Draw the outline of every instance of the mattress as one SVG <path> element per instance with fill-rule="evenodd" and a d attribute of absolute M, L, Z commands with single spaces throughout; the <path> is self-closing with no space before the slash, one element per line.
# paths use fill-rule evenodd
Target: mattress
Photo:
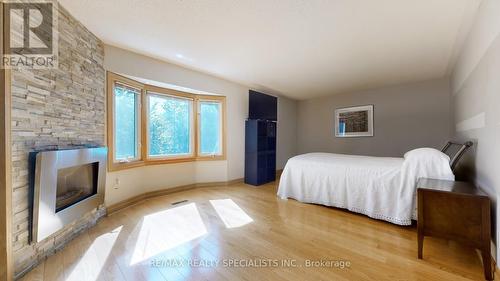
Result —
<path fill-rule="evenodd" d="M 410 225 L 412 219 L 416 219 L 416 189 L 416 183 L 420 177 L 425 177 L 454 180 L 454 176 L 447 162 L 434 159 L 428 160 L 385 157 L 376 157 L 326 153 L 308 153 L 291 158 L 287 163 L 281 176 L 277 195 L 283 199 L 292 198 L 302 202 L 319 204 L 341 208 L 400 225 Z"/>

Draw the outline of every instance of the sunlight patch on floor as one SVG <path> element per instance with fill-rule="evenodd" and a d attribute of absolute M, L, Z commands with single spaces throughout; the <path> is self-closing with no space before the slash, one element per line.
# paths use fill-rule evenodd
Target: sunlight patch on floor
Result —
<path fill-rule="evenodd" d="M 119 235 L 123 226 L 121 226 L 107 233 L 101 235 L 96 238 L 88 248 L 85 253 L 80 259 L 71 272 L 66 280 L 85 280 L 94 281 L 103 278 L 100 278 L 101 273 Z"/>
<path fill-rule="evenodd" d="M 218 215 L 224 223 L 227 228 L 233 228 L 240 227 L 249 223 L 253 222 L 253 219 L 249 216 L 231 199 L 219 199 L 215 200 L 210 200 L 211 204 L 216 211 Z"/>
<path fill-rule="evenodd" d="M 191 203 L 145 216 L 144 216 L 140 230 L 136 241 L 134 251 L 129 265 L 133 265 L 146 260 L 168 250 L 202 236 L 206 234 L 207 230 L 203 222 L 195 203 Z"/>

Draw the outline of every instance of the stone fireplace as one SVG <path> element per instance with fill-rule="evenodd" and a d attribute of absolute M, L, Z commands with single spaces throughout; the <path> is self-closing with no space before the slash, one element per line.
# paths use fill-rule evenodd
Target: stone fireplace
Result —
<path fill-rule="evenodd" d="M 48 151 L 37 152 L 35 156 L 33 211 L 32 237 L 34 241 L 40 242 L 63 228 L 77 220 L 103 203 L 103 198 L 105 183 L 107 149 L 103 147 L 88 148 Z"/>
<path fill-rule="evenodd" d="M 97 220 L 106 214 L 103 205 L 88 212 L 42 241 L 32 236 L 33 222 L 33 185 L 30 170 L 30 152 L 83 147 L 100 147 L 106 145 L 105 136 L 105 98 L 104 44 L 83 25 L 59 4 L 57 13 L 59 38 L 58 51 L 59 66 L 53 69 L 12 69 L 10 77 L 11 95 L 12 187 L 12 248 L 15 274 L 15 278 L 19 278 L 34 266 L 63 247 L 82 232 L 96 224 Z M 96 200 L 95 198 L 101 196 L 98 183 L 97 193 L 86 198 L 80 197 L 74 200 L 73 204 L 59 210 L 56 215 L 64 215 L 70 210 L 81 207 L 82 203 Z M 49 206 L 40 205 L 40 207 L 56 210 L 57 189 L 53 189 L 55 201 Z M 65 223 L 54 220 L 58 228 Z M 52 176 L 57 182 L 57 169 Z M 73 164 L 58 168 L 69 168 L 77 164 Z M 71 197 L 69 192 L 65 197 Z M 16 31 L 23 33 L 21 29 Z"/>

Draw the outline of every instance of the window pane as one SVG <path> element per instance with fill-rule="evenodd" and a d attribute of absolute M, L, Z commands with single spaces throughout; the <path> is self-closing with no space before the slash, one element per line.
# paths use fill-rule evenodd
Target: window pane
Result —
<path fill-rule="evenodd" d="M 200 153 L 203 154 L 217 155 L 222 154 L 221 143 L 222 118 L 221 117 L 221 103 L 217 102 L 200 102 Z"/>
<path fill-rule="evenodd" d="M 171 156 L 187 154 L 191 154 L 191 139 L 192 101 L 185 99 L 165 96 L 153 95 L 148 95 L 149 109 L 148 119 L 149 125 L 148 135 L 149 141 L 149 156 Z"/>
<path fill-rule="evenodd" d="M 116 160 L 135 158 L 137 158 L 137 152 L 138 140 L 137 133 L 138 115 L 137 111 L 138 93 L 136 90 L 118 85 L 115 85 L 114 90 L 114 94 L 115 114 L 114 118 L 115 122 L 115 156 Z"/>

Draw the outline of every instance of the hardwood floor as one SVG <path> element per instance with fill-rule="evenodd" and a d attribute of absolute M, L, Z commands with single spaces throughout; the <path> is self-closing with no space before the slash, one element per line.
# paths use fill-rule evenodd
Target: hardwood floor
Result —
<path fill-rule="evenodd" d="M 452 242 L 430 238 L 426 238 L 423 261 L 417 259 L 417 237 L 415 227 L 401 227 L 338 209 L 300 203 L 293 200 L 281 200 L 276 197 L 276 184 L 270 184 L 256 188 L 241 183 L 227 187 L 213 187 L 184 191 L 148 200 L 117 212 L 103 219 L 93 228 L 87 231 L 26 275 L 22 280 L 243 280 L 477 280 L 483 279 L 480 259 L 473 249 L 464 247 Z M 318 261 L 338 261 L 330 266 L 306 267 L 307 260 Z M 275 265 L 282 262 L 295 263 L 296 267 Z M 182 200 L 189 201 L 175 205 L 171 204 Z M 217 267 L 210 264 L 218 261 Z"/>

